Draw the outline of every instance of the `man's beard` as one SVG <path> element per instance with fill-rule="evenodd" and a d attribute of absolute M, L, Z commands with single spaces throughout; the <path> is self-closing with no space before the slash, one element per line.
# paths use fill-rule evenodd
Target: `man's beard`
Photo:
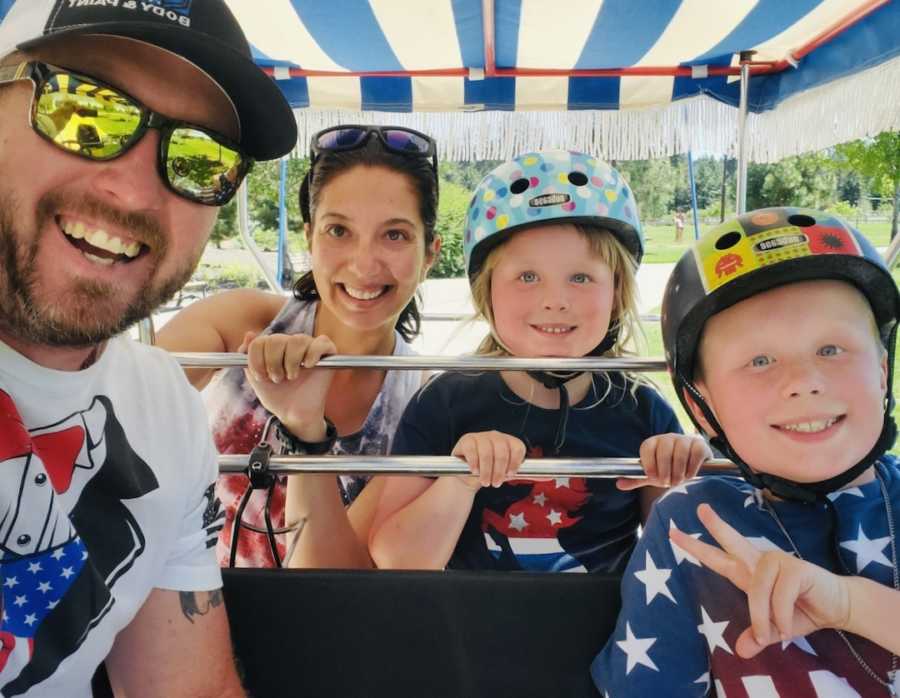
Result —
<path fill-rule="evenodd" d="M 95 199 L 74 198 L 55 192 L 48 193 L 38 201 L 34 223 L 35 233 L 30 241 L 18 240 L 15 220 L 23 214 L 9 192 L 0 192 L 0 302 L 0 328 L 29 343 L 48 346 L 81 347 L 96 344 L 122 332 L 136 322 L 147 317 L 187 282 L 200 258 L 189 260 L 166 279 L 156 279 L 156 272 L 166 253 L 168 242 L 159 222 L 150 215 L 139 213 L 123 213 Z M 41 239 L 50 225 L 56 225 L 55 212 L 62 210 L 82 212 L 96 220 L 104 220 L 124 230 L 132 231 L 138 239 L 149 246 L 155 262 L 147 288 L 122 308 L 120 301 L 121 292 L 115 285 L 92 279 L 76 279 L 66 288 L 58 306 L 46 294 L 40 299 L 40 280 L 35 269 Z"/>

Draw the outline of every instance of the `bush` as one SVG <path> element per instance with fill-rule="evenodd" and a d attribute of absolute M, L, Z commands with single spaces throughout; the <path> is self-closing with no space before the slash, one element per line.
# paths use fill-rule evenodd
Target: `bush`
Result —
<path fill-rule="evenodd" d="M 230 288 L 251 288 L 264 287 L 265 283 L 260 273 L 255 267 L 233 263 L 221 265 L 203 265 L 194 276 L 206 282 L 211 289 Z"/>
<path fill-rule="evenodd" d="M 859 209 L 848 202 L 842 200 L 834 203 L 827 208 L 827 212 L 838 216 L 848 221 L 852 222 L 859 219 L 860 214 Z"/>
<path fill-rule="evenodd" d="M 430 274 L 431 278 L 450 278 L 465 276 L 463 245 L 463 239 L 466 216 L 471 195 L 469 191 L 457 184 L 445 180 L 440 183 L 441 190 L 436 232 L 442 238 L 442 247 L 439 257 Z"/>

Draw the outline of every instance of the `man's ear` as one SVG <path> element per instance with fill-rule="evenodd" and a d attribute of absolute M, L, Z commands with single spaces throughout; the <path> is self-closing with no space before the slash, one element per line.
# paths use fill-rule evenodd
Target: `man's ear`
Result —
<path fill-rule="evenodd" d="M 717 432 L 711 426 L 700 408 L 689 391 L 682 387 L 682 393 L 685 401 L 694 419 L 701 427 L 704 433 L 710 438 L 716 436 Z M 710 410 L 714 411 L 708 390 L 703 382 L 694 380 L 694 385 L 701 394 L 703 398 Z"/>

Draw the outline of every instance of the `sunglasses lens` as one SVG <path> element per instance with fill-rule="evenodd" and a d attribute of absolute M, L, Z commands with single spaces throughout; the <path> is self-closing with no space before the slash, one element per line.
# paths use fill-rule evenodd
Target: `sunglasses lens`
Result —
<path fill-rule="evenodd" d="M 70 74 L 55 74 L 44 83 L 35 104 L 34 123 L 38 131 L 62 148 L 93 159 L 106 159 L 117 156 L 129 142 L 141 123 L 141 109 L 117 92 L 82 81 Z"/>
<path fill-rule="evenodd" d="M 394 150 L 413 153 L 428 154 L 430 149 L 430 141 L 422 136 L 409 131 L 397 129 L 386 129 L 382 132 L 389 147 Z"/>
<path fill-rule="evenodd" d="M 169 182 L 173 188 L 193 200 L 212 205 L 224 205 L 232 198 L 247 171 L 244 160 L 239 152 L 216 141 L 213 136 L 203 131 L 187 127 L 180 127 L 173 130 L 167 148 L 166 171 Z"/>
<path fill-rule="evenodd" d="M 318 135 L 316 141 L 316 148 L 322 150 L 334 150 L 351 149 L 360 145 L 366 137 L 368 133 L 366 129 L 358 128 L 339 128 Z"/>

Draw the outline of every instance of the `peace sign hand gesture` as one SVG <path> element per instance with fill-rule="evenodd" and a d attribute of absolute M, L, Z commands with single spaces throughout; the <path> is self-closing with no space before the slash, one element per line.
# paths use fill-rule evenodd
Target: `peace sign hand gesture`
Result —
<path fill-rule="evenodd" d="M 674 528 L 670 532 L 670 538 L 678 546 L 701 561 L 707 567 L 725 577 L 747 594 L 752 625 L 742 632 L 736 644 L 736 652 L 743 658 L 750 659 L 769 645 L 826 628 L 845 629 L 850 622 L 851 594 L 847 577 L 838 576 L 820 567 L 782 551 L 761 551 L 717 515 L 709 504 L 701 504 L 697 510 L 698 517 L 722 549 L 699 541 Z"/>

